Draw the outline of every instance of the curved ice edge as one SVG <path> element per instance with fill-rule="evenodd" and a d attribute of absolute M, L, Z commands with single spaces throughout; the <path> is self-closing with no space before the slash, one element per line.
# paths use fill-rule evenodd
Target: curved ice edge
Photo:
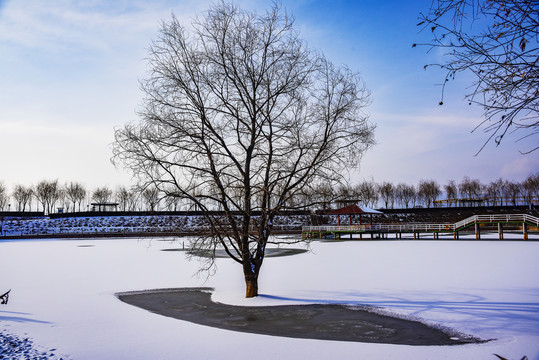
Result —
<path fill-rule="evenodd" d="M 359 305 L 342 303 L 342 305 L 352 310 L 360 310 L 369 312 L 374 314 L 396 318 L 421 323 L 429 327 L 442 331 L 449 335 L 451 339 L 464 341 L 470 344 L 481 344 L 496 340 L 498 339 L 481 339 L 475 336 L 463 333 L 448 326 L 417 316 L 404 314 L 392 311 L 383 307 L 371 305 Z M 465 343 L 460 345 L 466 345 Z"/>
<path fill-rule="evenodd" d="M 339 303 L 332 301 L 332 305 L 338 305 L 348 309 L 368 312 L 377 315 L 391 317 L 397 319 L 419 323 L 442 332 L 449 336 L 451 340 L 458 341 L 459 343 L 443 345 L 437 345 L 440 346 L 466 345 L 475 344 L 482 344 L 496 339 L 489 339 L 485 340 L 458 331 L 454 329 L 416 316 L 403 314 L 391 311 L 386 308 L 371 305 L 351 304 L 345 302 Z M 197 287 L 187 288 L 183 288 L 171 288 L 151 289 L 139 290 L 120 292 L 115 294 L 118 299 L 123 296 L 136 295 L 187 292 L 191 292 L 196 291 L 210 294 L 210 299 L 215 288 L 209 287 Z M 211 302 L 228 306 L 253 307 L 277 307 L 283 305 L 275 304 L 264 304 L 266 305 L 255 304 L 251 306 L 247 305 L 234 305 L 216 302 L 212 298 Z M 304 303 L 300 305 L 330 305 L 328 302 L 320 301 L 313 301 L 308 303 Z"/>

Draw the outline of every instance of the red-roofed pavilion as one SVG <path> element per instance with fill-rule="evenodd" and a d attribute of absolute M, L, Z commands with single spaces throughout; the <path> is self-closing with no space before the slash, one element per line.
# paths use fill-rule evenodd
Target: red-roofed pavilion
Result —
<path fill-rule="evenodd" d="M 338 215 L 338 225 L 340 225 L 340 215 L 349 215 L 349 222 L 352 226 L 352 215 L 359 215 L 359 224 L 362 225 L 362 215 L 370 215 L 370 222 L 372 225 L 372 214 L 383 214 L 382 212 L 364 206 L 360 206 L 356 204 L 352 204 L 339 209 L 333 210 L 327 213 L 330 215 Z"/>

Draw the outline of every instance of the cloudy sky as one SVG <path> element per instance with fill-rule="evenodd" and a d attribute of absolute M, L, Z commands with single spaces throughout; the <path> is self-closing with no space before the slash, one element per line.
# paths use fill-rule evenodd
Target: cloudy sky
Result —
<path fill-rule="evenodd" d="M 145 58 L 150 41 L 155 38 L 161 19 L 169 19 L 172 12 L 186 24 L 209 7 L 211 1 L 181 0 L 117 0 L 0 0 L 0 180 L 10 187 L 16 184 L 32 185 L 43 179 L 57 179 L 62 182 L 79 181 L 90 187 L 126 185 L 132 183 L 130 174 L 113 166 L 110 161 L 115 128 L 136 119 L 136 110 L 143 98 L 137 83 L 147 71 Z M 368 110 L 375 125 L 377 145 L 365 155 L 360 169 L 352 173 L 352 181 L 368 179 L 416 184 L 422 179 L 435 179 L 441 184 L 468 176 L 487 182 L 501 177 L 518 181 L 539 170 L 539 154 L 523 156 L 518 152 L 536 146 L 534 139 L 517 142 L 519 135 L 510 136 L 498 147 L 490 144 L 476 156 L 487 136 L 480 130 L 472 131 L 481 120 L 482 110 L 463 101 L 469 80 L 464 74 L 449 86 L 444 106 L 439 106 L 441 82 L 444 74 L 436 70 L 424 70 L 423 65 L 443 60 L 442 54 L 422 48 L 412 48 L 413 43 L 427 41 L 428 34 L 419 32 L 416 23 L 420 11 L 427 11 L 431 0 L 389 1 L 290 0 L 283 3 L 288 12 L 294 15 L 297 27 L 310 46 L 322 50 L 335 64 L 345 64 L 361 73 L 372 94 L 372 104 Z M 259 0 L 245 0 L 235 2 L 242 7 L 253 10 L 267 8 L 272 2 Z"/>

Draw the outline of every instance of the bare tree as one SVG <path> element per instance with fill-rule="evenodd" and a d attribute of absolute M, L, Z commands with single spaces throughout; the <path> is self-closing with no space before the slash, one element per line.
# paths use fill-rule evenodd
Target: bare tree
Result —
<path fill-rule="evenodd" d="M 418 187 L 418 196 L 427 207 L 430 208 L 435 200 L 436 200 L 441 193 L 440 187 L 436 181 L 432 180 L 420 180 Z"/>
<path fill-rule="evenodd" d="M 112 190 L 105 186 L 106 187 L 100 187 L 94 190 L 92 194 L 92 200 L 98 203 L 107 203 L 111 201 L 112 195 Z"/>
<path fill-rule="evenodd" d="M 362 201 L 365 205 L 365 206 L 374 208 L 378 204 L 379 194 L 377 190 L 377 186 L 374 180 L 368 180 L 360 183 L 356 186 L 356 191 Z"/>
<path fill-rule="evenodd" d="M 33 191 L 31 187 L 26 187 L 23 185 L 16 185 L 13 191 L 12 196 L 12 197 L 15 201 L 17 205 L 17 211 L 23 211 L 23 213 L 26 209 L 26 206 L 30 204 L 33 195 Z"/>
<path fill-rule="evenodd" d="M 315 205 L 323 210 L 328 210 L 332 208 L 333 203 L 337 197 L 337 193 L 336 189 L 329 185 L 330 184 L 321 183 L 312 188 L 313 195 L 311 198 L 311 204 Z"/>
<path fill-rule="evenodd" d="M 166 196 L 164 199 L 166 209 L 170 211 L 178 211 L 180 207 L 181 201 L 180 197 L 176 196 Z"/>
<path fill-rule="evenodd" d="M 302 190 L 295 193 L 291 199 L 295 205 L 293 208 L 299 209 L 303 209 L 308 206 L 312 206 L 310 210 L 314 211 L 322 209 L 323 210 L 329 210 L 331 202 L 334 198 L 333 189 L 323 184 L 319 184 L 315 186 L 305 186 Z"/>
<path fill-rule="evenodd" d="M 395 187 L 392 183 L 388 182 L 384 182 L 378 186 L 378 191 L 380 195 L 380 196 L 384 202 L 384 205 L 386 209 L 391 208 L 393 208 L 394 205 L 396 188 Z"/>
<path fill-rule="evenodd" d="M 486 187 L 485 191 L 487 197 L 492 204 L 493 205 L 503 205 L 504 198 L 505 194 L 505 190 L 507 183 L 501 178 L 497 180 L 491 181 Z"/>
<path fill-rule="evenodd" d="M 449 206 L 456 201 L 456 199 L 458 196 L 458 188 L 454 180 L 449 180 L 447 184 L 443 186 L 446 193 L 446 196 L 448 203 Z"/>
<path fill-rule="evenodd" d="M 143 188 L 152 185 L 168 196 L 177 196 L 188 199 L 203 211 L 212 231 L 212 236 L 201 238 L 194 246 L 213 249 L 218 246 L 243 267 L 247 298 L 258 295 L 258 278 L 272 230 L 273 218 L 285 208 L 290 199 L 307 187 L 317 183 L 336 184 L 343 180 L 343 175 L 348 168 L 357 166 L 362 154 L 373 142 L 373 126 L 369 124 L 362 110 L 368 103 L 368 94 L 357 74 L 346 68 L 335 66 L 318 52 L 310 50 L 294 29 L 292 20 L 276 4 L 264 14 L 254 14 L 224 3 L 219 3 L 206 12 L 204 18 L 194 21 L 189 31 L 180 25 L 176 17 L 162 24 L 159 38 L 152 43 L 150 51 L 150 73 L 141 86 L 146 95 L 138 124 L 130 124 L 116 131 L 115 162 L 121 162 L 135 173 Z M 218 217 L 210 212 L 211 208 L 223 208 L 224 216 Z"/>
<path fill-rule="evenodd" d="M 124 186 L 120 186 L 116 191 L 115 195 L 116 199 L 119 204 L 120 210 L 125 211 L 133 211 L 136 206 L 136 197 L 135 192 L 131 190 Z"/>
<path fill-rule="evenodd" d="M 66 197 L 73 205 L 73 210 L 74 212 L 77 204 L 78 204 L 78 211 L 81 211 L 81 205 L 84 199 L 86 198 L 87 192 L 83 184 L 70 182 L 69 184 L 65 186 L 65 193 Z"/>
<path fill-rule="evenodd" d="M 539 197 L 539 173 L 537 174 L 531 174 L 524 180 L 522 184 L 522 188 L 527 204 L 530 205 L 533 203 L 533 199 Z"/>
<path fill-rule="evenodd" d="M 35 187 L 34 191 L 34 195 L 41 204 L 44 212 L 49 214 L 53 212 L 54 207 L 56 203 L 61 197 L 61 189 L 59 185 L 58 180 L 41 180 Z"/>
<path fill-rule="evenodd" d="M 151 211 L 155 211 L 160 201 L 159 195 L 159 191 L 157 188 L 153 187 L 148 187 L 143 191 L 141 195 L 147 207 L 147 210 Z"/>
<path fill-rule="evenodd" d="M 401 206 L 407 208 L 415 206 L 416 198 L 416 191 L 415 186 L 403 183 L 399 183 L 396 188 L 396 196 Z"/>
<path fill-rule="evenodd" d="M 4 211 L 5 208 L 9 198 L 7 191 L 7 189 L 3 182 L 0 181 L 0 211 Z"/>
<path fill-rule="evenodd" d="M 521 194 L 522 193 L 520 184 L 515 182 L 510 181 L 506 181 L 506 185 L 505 190 L 506 198 L 511 200 L 512 205 L 515 206 L 517 205 L 517 199 Z"/>
<path fill-rule="evenodd" d="M 419 26 L 432 32 L 433 39 L 429 47 L 446 50 L 448 61 L 443 64 L 435 64 L 447 72 L 443 90 L 449 79 L 453 79 L 458 73 L 470 71 L 475 77 L 470 90 L 466 97 L 470 104 L 475 103 L 483 107 L 485 118 L 477 127 L 482 127 L 490 135 L 481 149 L 492 140 L 498 145 L 509 131 L 519 131 L 525 137 L 539 135 L 539 91 L 539 9 L 537 0 L 435 0 L 427 14 L 421 14 Z M 530 153 L 539 148 L 535 147 L 525 152 Z M 443 91 L 440 104 L 443 104 Z"/>
<path fill-rule="evenodd" d="M 353 197 L 353 191 L 352 187 L 348 184 L 343 184 L 339 186 L 337 190 L 338 196 L 341 199 L 345 201 L 351 200 Z"/>
<path fill-rule="evenodd" d="M 478 179 L 472 179 L 466 175 L 458 186 L 459 191 L 462 197 L 466 198 L 470 200 L 480 200 L 481 198 L 483 187 L 481 183 Z"/>

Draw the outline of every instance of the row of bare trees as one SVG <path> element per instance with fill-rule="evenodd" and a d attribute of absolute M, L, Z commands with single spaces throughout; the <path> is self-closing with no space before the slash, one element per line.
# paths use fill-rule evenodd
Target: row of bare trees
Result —
<path fill-rule="evenodd" d="M 317 189 L 314 195 L 320 197 L 320 202 L 323 208 L 329 208 L 332 204 L 324 199 L 335 199 L 358 202 L 365 206 L 373 208 L 379 207 L 386 208 L 392 208 L 399 207 L 408 208 L 423 205 L 427 207 L 431 207 L 436 199 L 438 199 L 442 192 L 439 184 L 434 180 L 421 180 L 418 185 L 402 183 L 395 184 L 385 181 L 379 184 L 373 180 L 367 180 L 354 185 L 346 186 L 342 186 L 337 189 L 323 186 Z"/>
<path fill-rule="evenodd" d="M 539 198 L 539 174 L 534 174 L 519 182 L 499 179 L 486 183 L 466 176 L 459 182 L 450 179 L 445 185 L 440 185 L 434 180 L 420 180 L 417 185 L 402 183 L 395 184 L 387 181 L 378 183 L 373 180 L 364 181 L 357 184 L 335 188 L 321 184 L 291 198 L 287 207 L 291 209 L 300 208 L 303 203 L 318 204 L 320 209 L 328 209 L 338 204 L 339 200 L 355 201 L 372 208 L 397 208 L 432 207 L 437 203 L 446 206 L 458 206 L 474 204 L 489 205 L 506 205 L 531 204 Z M 5 185 L 0 182 L 0 211 L 28 211 L 41 209 L 46 213 L 54 212 L 57 207 L 61 207 L 67 212 L 88 211 L 90 203 L 116 203 L 119 211 L 192 210 L 192 203 L 183 200 L 179 197 L 168 195 L 160 192 L 155 188 L 147 188 L 143 190 L 122 186 L 113 190 L 106 186 L 97 188 L 90 192 L 82 183 L 72 182 L 61 185 L 58 180 L 44 180 L 33 186 L 15 185 L 10 195 Z"/>
<path fill-rule="evenodd" d="M 118 210 L 126 211 L 147 210 L 152 211 L 157 210 L 161 201 L 157 189 L 148 189 L 141 191 L 121 186 L 113 190 L 107 186 L 99 187 L 90 191 L 86 186 L 78 182 L 70 182 L 63 185 L 57 180 L 42 180 L 34 186 L 27 186 L 19 184 L 15 185 L 10 193 L 5 185 L 0 181 L 0 211 L 23 211 L 41 210 L 46 213 L 55 212 L 57 208 L 62 208 L 64 212 L 89 211 L 91 203 L 116 203 Z M 178 210 L 178 202 L 170 201 L 163 201 L 167 210 Z"/>
<path fill-rule="evenodd" d="M 351 186 L 342 186 L 336 189 L 328 186 L 320 186 L 307 196 L 318 197 L 318 202 L 326 209 L 332 206 L 331 199 L 354 200 L 368 207 L 375 208 L 405 208 L 443 206 L 496 205 L 532 204 L 539 199 L 539 174 L 532 174 L 521 182 L 499 179 L 484 184 L 479 180 L 466 176 L 458 183 L 454 180 L 449 180 L 444 186 L 433 180 L 420 180 L 417 185 L 402 183 L 395 184 L 387 181 L 377 183 L 373 180 L 367 180 Z M 295 201 L 302 201 L 300 197 Z"/>
<path fill-rule="evenodd" d="M 459 202 L 479 201 L 485 205 L 517 205 L 517 203 L 532 204 L 539 196 L 539 174 L 529 175 L 523 182 L 515 182 L 504 180 L 500 178 L 487 184 L 482 184 L 479 180 L 466 177 L 458 184 L 453 181 L 449 181 L 444 187 L 448 205 L 451 206 Z"/>

